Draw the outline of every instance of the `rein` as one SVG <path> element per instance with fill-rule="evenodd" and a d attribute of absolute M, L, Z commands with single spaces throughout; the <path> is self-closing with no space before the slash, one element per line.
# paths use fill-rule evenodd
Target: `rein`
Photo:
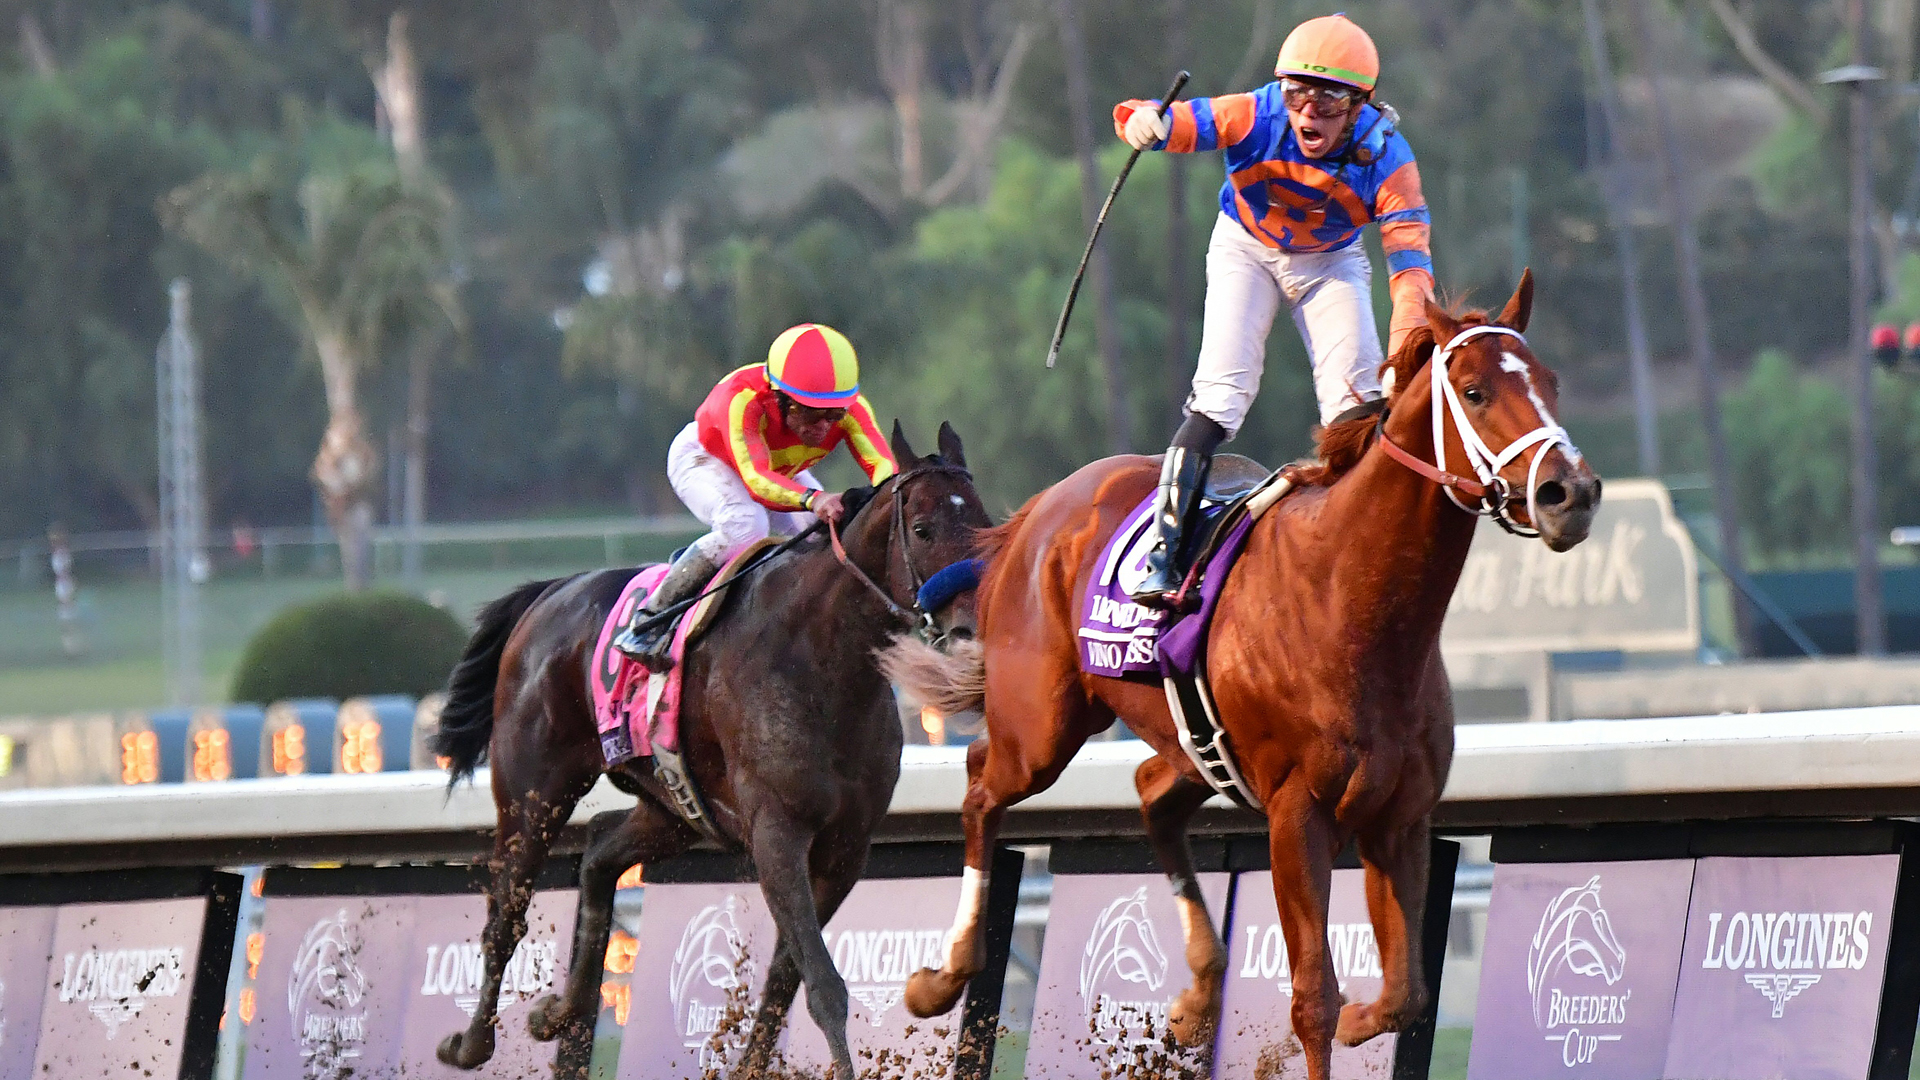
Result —
<path fill-rule="evenodd" d="M 889 613 L 905 622 L 916 624 L 922 635 L 931 635 L 933 630 L 933 615 L 921 607 L 917 597 L 925 580 L 913 564 L 907 548 L 903 493 L 908 483 L 927 475 L 941 474 L 961 476 L 971 480 L 971 471 L 959 466 L 940 464 L 921 466 L 893 477 L 890 495 L 894 546 L 898 548 L 916 597 L 910 608 L 902 606 L 851 559 L 841 540 L 838 526 L 830 521 L 827 525 L 832 550 L 837 560 L 863 585 L 885 605 Z"/>
<path fill-rule="evenodd" d="M 1525 343 L 1524 335 L 1505 326 L 1485 325 L 1465 328 L 1431 358 L 1432 410 L 1435 463 L 1428 464 L 1390 439 L 1385 426 L 1390 411 L 1382 409 L 1375 430 L 1388 456 L 1419 475 L 1438 484 L 1457 507 L 1476 516 L 1488 516 L 1510 534 L 1529 538 L 1539 536 L 1538 526 L 1521 524 L 1511 516 L 1517 497 L 1500 471 L 1530 448 L 1534 450 L 1528 469 L 1526 504 L 1529 522 L 1537 522 L 1537 475 L 1547 451 L 1556 446 L 1578 454 L 1566 430 L 1550 420 L 1539 404 L 1540 426 L 1510 442 L 1506 448 L 1495 454 L 1472 426 L 1460 397 L 1447 376 L 1447 364 L 1455 350 L 1470 339 L 1485 335 L 1506 335 Z M 1445 420 L 1450 413 L 1458 430 L 1468 462 L 1479 481 L 1446 470 Z M 1479 502 L 1473 506 L 1461 500 L 1461 493 Z"/>

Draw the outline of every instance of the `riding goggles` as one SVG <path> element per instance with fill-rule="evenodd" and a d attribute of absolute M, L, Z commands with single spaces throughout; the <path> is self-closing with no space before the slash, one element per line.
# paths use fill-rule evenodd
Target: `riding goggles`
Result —
<path fill-rule="evenodd" d="M 1282 78 L 1280 84 L 1285 105 L 1290 109 L 1305 108 L 1309 101 L 1326 111 L 1347 111 L 1361 95 L 1361 91 L 1348 87 L 1303 81 L 1291 78 Z"/>

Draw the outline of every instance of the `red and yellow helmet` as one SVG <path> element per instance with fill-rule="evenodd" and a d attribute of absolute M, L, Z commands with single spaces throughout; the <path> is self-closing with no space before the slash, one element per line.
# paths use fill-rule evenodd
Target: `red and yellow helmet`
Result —
<path fill-rule="evenodd" d="M 821 324 L 805 323 L 782 332 L 771 345 L 766 363 L 766 373 L 772 386 L 803 405 L 820 409 L 843 408 L 850 406 L 859 392 L 859 375 L 856 353 L 850 341 L 838 331 Z"/>
<path fill-rule="evenodd" d="M 1370 93 L 1374 90 L 1381 66 L 1377 49 L 1369 35 L 1342 13 L 1310 19 L 1296 27 L 1285 40 L 1280 50 L 1275 71 L 1276 76 L 1300 76 L 1339 83 Z"/>

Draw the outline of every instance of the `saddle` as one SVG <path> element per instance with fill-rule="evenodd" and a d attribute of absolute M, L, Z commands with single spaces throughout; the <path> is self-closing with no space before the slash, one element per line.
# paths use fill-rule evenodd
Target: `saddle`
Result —
<path fill-rule="evenodd" d="M 1192 525 L 1196 552 L 1185 588 L 1201 599 L 1197 610 L 1177 614 L 1146 608 L 1131 601 L 1130 587 L 1144 572 L 1146 554 L 1156 539 L 1152 524 L 1155 497 L 1150 495 L 1127 518 L 1109 541 L 1089 582 L 1078 631 L 1082 670 L 1095 675 L 1162 683 L 1182 746 L 1215 790 L 1248 807 L 1258 809 L 1231 756 L 1206 679 L 1205 646 L 1209 625 L 1222 587 L 1243 548 L 1254 522 L 1294 488 L 1292 467 L 1269 472 L 1252 460 L 1236 455 L 1218 457 L 1202 500 L 1201 519 Z"/>
<path fill-rule="evenodd" d="M 674 663 L 666 674 L 656 674 L 612 647 L 612 640 L 630 620 L 635 607 L 644 602 L 665 576 L 668 563 L 639 569 L 627 583 L 603 625 L 592 658 L 592 697 L 603 757 L 609 769 L 635 759 L 652 758 L 654 775 L 671 797 L 677 811 L 705 837 L 724 847 L 728 846 L 712 823 L 712 818 L 681 757 L 678 728 L 685 661 L 695 641 L 713 625 L 730 586 L 701 599 L 680 617 L 675 627 L 671 653 Z M 723 580 L 777 540 L 763 539 L 731 557 L 712 580 Z"/>

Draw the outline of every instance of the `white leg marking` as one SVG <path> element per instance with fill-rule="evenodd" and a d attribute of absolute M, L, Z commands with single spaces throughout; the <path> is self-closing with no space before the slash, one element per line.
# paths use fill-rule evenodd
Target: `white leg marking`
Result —
<path fill-rule="evenodd" d="M 989 874 L 985 871 L 966 866 L 963 871 L 959 904 L 947 947 L 945 967 L 949 972 L 960 970 L 963 965 L 957 949 L 962 941 L 972 936 L 984 907 L 989 885 Z M 969 955 L 965 960 L 970 963 L 973 958 Z"/>

